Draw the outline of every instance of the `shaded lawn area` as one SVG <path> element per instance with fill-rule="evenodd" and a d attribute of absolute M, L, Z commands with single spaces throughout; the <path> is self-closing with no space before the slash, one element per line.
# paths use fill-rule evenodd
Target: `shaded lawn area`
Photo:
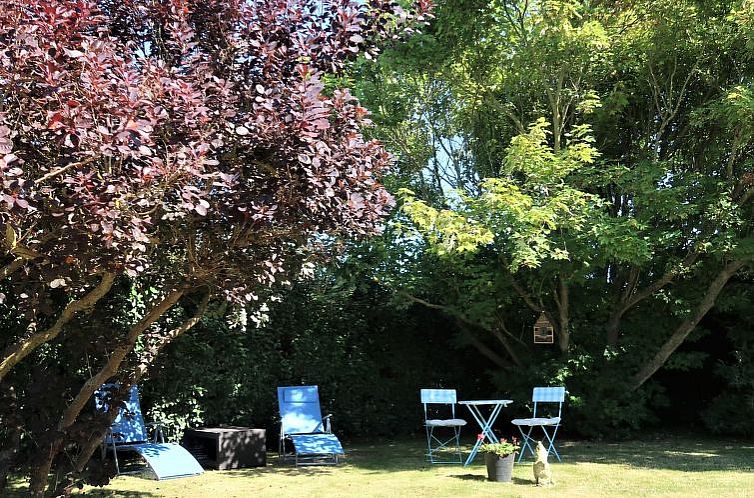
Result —
<path fill-rule="evenodd" d="M 313 497 L 493 497 L 656 497 L 754 497 L 754 442 L 737 441 L 695 440 L 684 438 L 667 438 L 656 441 L 612 443 L 564 442 L 560 444 L 563 463 L 552 463 L 555 485 L 550 487 L 534 487 L 531 460 L 514 467 L 514 483 L 506 484 L 486 481 L 486 472 L 481 454 L 469 468 L 458 465 L 431 466 L 423 461 L 424 445 L 421 439 L 390 442 L 344 444 L 348 453 L 343 463 L 336 467 L 294 467 L 278 462 L 276 455 L 268 455 L 268 467 L 225 471 L 209 471 L 198 477 L 164 481 L 156 481 L 130 476 L 117 477 L 107 488 L 86 487 L 80 495 L 99 497 L 275 497 L 290 496 Z"/>

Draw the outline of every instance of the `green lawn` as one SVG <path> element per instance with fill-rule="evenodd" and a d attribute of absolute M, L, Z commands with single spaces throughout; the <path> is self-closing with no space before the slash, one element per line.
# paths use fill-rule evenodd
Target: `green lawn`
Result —
<path fill-rule="evenodd" d="M 455 497 L 462 496 L 485 497 L 644 497 L 754 497 L 754 442 L 677 439 L 668 438 L 657 441 L 613 443 L 563 442 L 561 448 L 563 463 L 552 463 L 555 485 L 551 487 L 534 487 L 531 462 L 515 466 L 513 484 L 486 482 L 486 474 L 481 456 L 470 466 L 430 466 L 423 461 L 422 440 L 372 443 L 345 443 L 349 455 L 338 467 L 295 467 L 279 464 L 276 455 L 268 455 L 268 467 L 221 472 L 210 471 L 199 477 L 165 481 L 154 481 L 136 477 L 117 477 L 108 488 L 84 488 L 85 496 L 110 497 L 199 497 L 223 498 L 236 497 Z"/>

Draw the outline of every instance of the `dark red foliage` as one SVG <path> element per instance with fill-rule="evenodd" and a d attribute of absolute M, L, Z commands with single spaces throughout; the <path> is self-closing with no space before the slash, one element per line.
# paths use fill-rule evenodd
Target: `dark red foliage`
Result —
<path fill-rule="evenodd" d="M 363 52 L 374 54 L 378 40 L 401 35 L 422 23 L 431 5 L 424 0 L 412 15 L 388 1 L 247 0 L 100 0 L 0 0 L 0 215 L 9 252 L 28 261 L 24 274 L 27 281 L 81 290 L 88 285 L 87 277 L 108 269 L 128 272 L 132 276 L 147 273 L 214 286 L 235 299 L 248 295 L 249 289 L 275 280 L 290 253 L 319 233 L 366 234 L 376 231 L 392 200 L 378 180 L 391 161 L 379 143 L 362 139 L 361 128 L 368 124 L 367 112 L 346 89 L 324 92 L 323 75 L 342 71 L 349 60 Z"/>

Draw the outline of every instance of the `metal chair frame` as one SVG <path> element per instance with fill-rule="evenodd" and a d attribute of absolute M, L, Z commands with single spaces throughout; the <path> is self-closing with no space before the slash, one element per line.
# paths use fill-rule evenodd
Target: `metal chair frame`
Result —
<path fill-rule="evenodd" d="M 460 448 L 460 438 L 461 428 L 467 424 L 465 420 L 456 418 L 455 406 L 457 402 L 456 391 L 452 389 L 421 389 L 420 394 L 424 412 L 424 422 L 427 440 L 427 448 L 426 459 L 433 464 L 463 464 L 463 458 Z M 451 419 L 433 419 L 429 418 L 434 412 L 432 405 L 449 405 Z M 457 460 L 454 458 L 450 460 L 440 458 L 439 452 L 447 449 L 451 450 L 451 455 L 457 456 Z M 437 435 L 436 431 L 441 431 L 443 427 L 452 430 L 452 434 Z"/>
<path fill-rule="evenodd" d="M 101 449 L 101 456 L 103 460 L 106 456 L 107 450 L 111 449 L 117 475 L 138 474 L 143 470 L 121 471 L 118 458 L 118 451 L 125 451 L 129 450 L 129 444 L 140 444 L 138 443 L 124 443 L 116 444 L 117 434 L 113 432 L 112 428 L 108 428 Z M 164 435 L 161 422 L 150 422 L 144 424 L 148 429 L 153 428 L 152 435 L 147 442 L 156 443 L 165 443 Z"/>
<path fill-rule="evenodd" d="M 521 451 L 517 462 L 521 462 L 527 450 L 534 456 L 536 456 L 535 450 L 532 444 L 532 433 L 535 427 L 540 427 L 546 439 L 548 455 L 552 452 L 560 463 L 561 459 L 554 444 L 555 439 L 562 419 L 562 407 L 565 400 L 565 396 L 566 392 L 565 387 L 535 387 L 532 394 L 533 408 L 532 418 L 515 419 L 511 422 L 517 426 L 522 436 Z M 558 404 L 558 413 L 556 417 L 538 417 L 538 408 L 540 413 L 543 411 L 539 405 L 545 403 Z M 524 432 L 523 426 L 529 426 L 528 431 Z M 552 432 L 548 433 L 547 427 L 552 427 Z"/>

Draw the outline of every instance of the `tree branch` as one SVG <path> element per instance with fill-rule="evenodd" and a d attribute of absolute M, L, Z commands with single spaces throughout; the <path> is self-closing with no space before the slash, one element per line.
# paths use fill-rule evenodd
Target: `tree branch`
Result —
<path fill-rule="evenodd" d="M 204 295 L 193 316 L 185 321 L 179 326 L 166 333 L 159 342 L 150 348 L 151 354 L 147 361 L 142 360 L 130 376 L 126 384 L 130 385 L 137 384 L 147 372 L 153 361 L 164 347 L 177 337 L 189 330 L 199 322 L 205 313 L 212 295 L 208 290 Z M 92 437 L 81 450 L 74 465 L 74 471 L 79 473 L 83 471 L 94 452 L 101 443 L 101 437 Z M 111 417 L 105 420 L 110 423 L 116 418 L 118 411 L 115 410 Z"/>
<path fill-rule="evenodd" d="M 35 181 L 36 185 L 42 183 L 72 168 L 83 166 L 95 161 L 98 157 L 90 157 L 82 161 L 71 163 L 49 172 Z"/>
<path fill-rule="evenodd" d="M 26 261 L 24 258 L 18 257 L 11 262 L 0 270 L 0 279 L 6 278 L 17 271 L 18 269 L 22 268 Z"/>
<path fill-rule="evenodd" d="M 159 353 L 165 346 L 200 322 L 206 311 L 211 297 L 211 293 L 208 289 L 204 294 L 193 316 L 177 327 L 171 330 L 161 337 L 153 344 L 149 347 L 148 351 L 143 355 L 134 375 L 133 381 L 138 382 L 147 371 Z"/>
<path fill-rule="evenodd" d="M 629 386 L 629 391 L 635 391 L 640 387 L 663 366 L 671 355 L 684 341 L 710 309 L 714 306 L 717 298 L 727 283 L 745 263 L 741 260 L 735 260 L 726 265 L 709 285 L 705 294 L 692 316 L 682 322 L 654 356 L 645 364 L 633 378 Z"/>
<path fill-rule="evenodd" d="M 179 288 L 170 292 L 159 302 L 150 309 L 149 313 L 130 329 L 123 341 L 116 347 L 105 365 L 93 376 L 88 379 L 62 414 L 57 426 L 57 434 L 47 446 L 49 451 L 44 453 L 46 456 L 43 461 L 34 468 L 31 475 L 30 490 L 36 497 L 45 489 L 47 480 L 54 458 L 59 452 L 64 440 L 65 431 L 72 426 L 76 419 L 96 390 L 109 379 L 114 376 L 127 355 L 133 350 L 139 337 L 166 312 L 175 305 L 185 292 L 185 288 Z"/>
<path fill-rule="evenodd" d="M 667 285 L 672 282 L 682 268 L 687 268 L 694 264 L 700 255 L 696 251 L 686 255 L 680 266 L 667 271 L 659 278 L 638 292 L 635 292 L 635 283 L 631 286 L 634 290 L 630 293 L 624 294 L 617 308 L 610 317 L 606 326 L 607 334 L 607 345 L 614 346 L 618 343 L 620 321 L 625 313 L 640 302 L 650 297 Z"/>
<path fill-rule="evenodd" d="M 458 317 L 456 317 L 460 329 L 463 330 L 464 334 L 478 351 L 484 356 L 491 360 L 494 364 L 500 368 L 505 368 L 507 365 L 505 361 L 495 352 L 481 341 L 468 329 L 468 325 Z"/>
<path fill-rule="evenodd" d="M 508 340 L 500 331 L 497 327 L 492 327 L 490 330 L 494 337 L 501 343 L 516 366 L 521 367 L 523 365 L 517 354 L 516 354 Z M 508 335 L 518 342 L 523 344 L 524 343 L 510 333 L 502 320 L 499 320 L 500 328 Z"/>
<path fill-rule="evenodd" d="M 47 329 L 20 340 L 6 348 L 0 361 L 0 382 L 7 375 L 10 370 L 39 346 L 48 342 L 56 337 L 61 332 L 63 327 L 74 317 L 76 313 L 92 307 L 104 296 L 108 293 L 112 286 L 115 278 L 115 273 L 106 272 L 97 286 L 81 298 L 70 302 L 64 309 L 59 317 L 53 325 Z"/>
<path fill-rule="evenodd" d="M 489 332 L 499 340 L 516 364 L 521 365 L 512 348 L 499 331 L 494 328 L 487 327 L 470 319 L 461 313 L 457 312 L 451 306 L 440 305 L 430 302 L 412 295 L 404 291 L 398 291 L 399 294 L 416 303 L 432 309 L 436 309 L 444 312 L 471 326 L 480 328 Z M 525 344 L 510 333 L 504 325 L 500 328 L 514 340 L 522 344 Z"/>

